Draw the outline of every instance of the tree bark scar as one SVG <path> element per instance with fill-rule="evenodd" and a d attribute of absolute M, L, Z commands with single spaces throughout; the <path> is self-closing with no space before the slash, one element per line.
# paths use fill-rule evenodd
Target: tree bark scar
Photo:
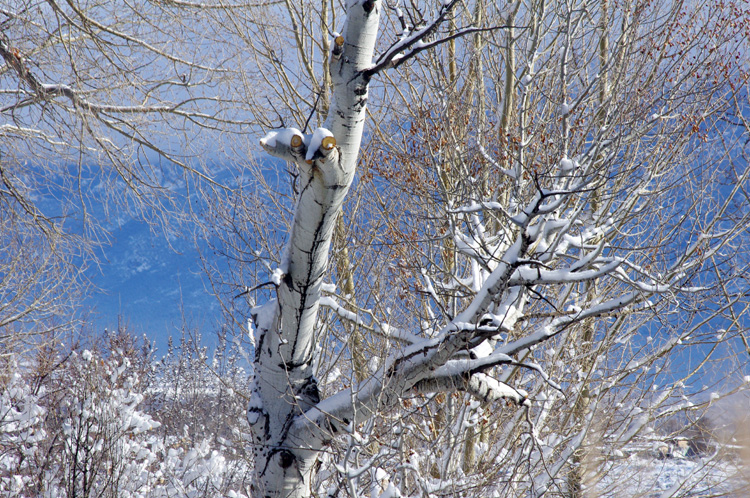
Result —
<path fill-rule="evenodd" d="M 256 363 L 260 360 L 261 352 L 262 354 L 263 343 L 266 336 L 266 330 L 262 329 L 261 333 L 259 334 L 258 343 L 256 346 L 255 353 L 255 361 Z"/>
<path fill-rule="evenodd" d="M 296 458 L 290 451 L 286 450 L 281 450 L 279 453 L 279 465 L 284 469 L 289 468 L 294 462 Z"/>
<path fill-rule="evenodd" d="M 320 400 L 320 394 L 317 381 L 314 376 L 313 378 L 312 376 L 307 379 L 301 390 L 300 394 L 304 396 L 306 400 L 312 405 L 317 404 Z"/>
<path fill-rule="evenodd" d="M 371 13 L 375 6 L 376 0 L 365 0 L 362 5 L 364 10 L 367 14 Z"/>
<path fill-rule="evenodd" d="M 353 107 L 356 112 L 362 112 L 362 111 L 365 107 L 367 103 L 367 97 L 363 97 L 363 98 L 357 100 L 354 105 Z"/>
<path fill-rule="evenodd" d="M 335 436 L 338 432 L 338 429 L 335 423 L 333 423 L 329 418 L 325 418 L 325 423 L 328 428 L 328 432 L 334 434 Z"/>

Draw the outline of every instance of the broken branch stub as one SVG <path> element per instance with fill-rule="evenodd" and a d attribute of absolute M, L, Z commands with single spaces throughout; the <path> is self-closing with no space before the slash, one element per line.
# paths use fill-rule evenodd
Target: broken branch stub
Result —
<path fill-rule="evenodd" d="M 332 58 L 335 60 L 339 59 L 343 53 L 344 49 L 344 38 L 342 35 L 338 35 L 334 40 L 334 45 L 332 51 Z"/>
<path fill-rule="evenodd" d="M 320 151 L 324 156 L 328 154 L 336 145 L 336 139 L 332 136 L 328 136 L 323 139 L 321 143 Z"/>
<path fill-rule="evenodd" d="M 324 128 L 317 128 L 313 134 L 304 135 L 297 128 L 288 128 L 269 132 L 260 142 L 265 151 L 274 156 L 299 164 L 306 164 L 310 165 L 317 159 L 326 158 L 336 147 L 337 142 L 330 131 Z"/>

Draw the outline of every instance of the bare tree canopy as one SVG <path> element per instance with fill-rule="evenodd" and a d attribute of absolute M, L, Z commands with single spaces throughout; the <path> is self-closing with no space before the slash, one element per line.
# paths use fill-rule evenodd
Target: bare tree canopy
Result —
<path fill-rule="evenodd" d="M 0 159 L 3 251 L 0 255 L 0 342 L 75 321 L 74 291 L 86 291 L 80 265 L 95 262 L 91 249 L 107 241 L 107 221 L 87 215 L 93 198 L 111 209 L 129 209 L 169 233 L 188 233 L 210 246 L 202 260 L 233 327 L 252 325 L 253 379 L 247 413 L 255 474 L 253 496 L 613 496 L 623 491 L 618 465 L 637 439 L 678 414 L 697 420 L 708 403 L 747 384 L 750 208 L 748 47 L 750 14 L 743 2 L 469 1 L 222 2 L 150 1 L 139 5 L 51 0 L 0 8 L 0 79 L 3 150 Z M 737 493 L 734 480 L 711 493 Z M 668 496 L 690 496 L 686 483 Z M 55 207 L 39 201 L 45 194 L 57 196 Z"/>

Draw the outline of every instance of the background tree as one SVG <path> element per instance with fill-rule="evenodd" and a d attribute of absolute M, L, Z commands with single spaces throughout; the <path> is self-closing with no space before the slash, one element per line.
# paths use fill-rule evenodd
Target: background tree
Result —
<path fill-rule="evenodd" d="M 380 179 L 361 191 L 381 213 L 365 210 L 354 225 L 358 231 L 390 235 L 394 248 L 374 268 L 394 268 L 386 295 L 374 297 L 389 317 L 367 323 L 375 333 L 385 337 L 384 358 L 372 377 L 316 404 L 318 393 L 311 376 L 290 391 L 301 407 L 296 423 L 286 416 L 278 423 L 292 438 L 259 451 L 275 456 L 294 481 L 314 468 L 303 448 L 317 449 L 334 434 L 390 413 L 412 393 L 472 390 L 489 398 L 508 396 L 522 403 L 535 399 L 543 406 L 527 415 L 534 429 L 527 434 L 520 411 L 503 423 L 506 432 L 491 442 L 498 449 L 518 448 L 511 471 L 506 464 L 492 479 L 520 492 L 580 494 L 604 463 L 657 417 L 672 413 L 697 365 L 676 372 L 679 381 L 653 395 L 657 379 L 647 372 L 680 349 L 683 339 L 713 333 L 707 322 L 724 319 L 722 308 L 735 306 L 734 300 L 705 306 L 718 289 L 708 272 L 720 252 L 736 263 L 745 257 L 733 253 L 748 219 L 732 219 L 733 230 L 716 229 L 731 205 L 734 192 L 721 192 L 722 155 L 709 155 L 701 142 L 726 131 L 721 121 L 744 76 L 725 60 L 739 48 L 741 34 L 727 16 L 715 18 L 701 5 L 693 13 L 679 5 L 610 7 L 606 4 L 561 3 L 528 5 L 495 12 L 492 20 L 513 19 L 525 32 L 492 44 L 504 48 L 481 65 L 507 81 L 479 99 L 499 109 L 501 136 L 492 136 L 488 116 L 472 117 L 475 82 L 465 95 L 455 89 L 457 73 L 472 81 L 470 63 L 457 72 L 455 46 L 445 44 L 447 63 L 441 64 L 431 52 L 396 77 L 379 125 L 383 130 L 385 154 L 370 161 Z M 454 491 L 475 486 L 475 475 L 463 481 L 453 463 L 466 442 L 465 422 L 476 418 L 477 404 L 445 407 L 447 422 L 439 428 L 430 414 L 423 427 L 446 464 L 414 470 L 416 478 L 400 477 L 404 491 L 428 471 Z M 450 34 L 459 17 L 431 32 L 442 11 L 429 18 L 414 5 L 408 13 L 393 9 L 399 40 L 362 71 L 366 75 L 395 65 Z M 351 495 L 363 484 L 359 460 L 403 462 L 405 453 L 352 439 L 341 478 Z M 284 304 L 284 278 L 296 263 L 283 261 L 274 283 L 281 287 L 281 312 L 257 311 L 258 347 L 273 334 L 282 346 L 299 343 L 300 336 L 272 321 L 290 315 Z M 289 128 L 263 140 L 268 150 L 298 164 L 302 158 L 287 151 L 310 141 Z M 249 416 L 259 435 L 268 435 L 263 385 L 270 376 L 263 370 Z M 342 301 L 326 300 L 342 318 L 361 322 L 339 303 L 352 303 L 346 295 Z M 643 340 L 638 332 L 655 327 L 659 319 L 660 340 Z M 409 45 L 421 25 L 431 41 Z M 505 364 L 497 385 L 483 374 Z M 468 10 L 467 25 L 476 19 L 481 6 Z M 309 211 L 300 199 L 295 223 Z M 315 444 L 315 423 L 325 431 Z M 291 276 L 292 288 L 309 288 Z M 525 370 L 542 370 L 538 377 L 523 374 Z M 363 426 L 377 434 L 377 421 Z M 269 361 L 262 349 L 257 365 Z M 743 171 L 736 184 L 748 181 Z M 404 19 L 417 19 L 412 28 Z"/>
<path fill-rule="evenodd" d="M 4 144 L 0 165 L 0 201 L 2 205 L 2 298 L 0 302 L 0 338 L 6 345 L 25 336 L 33 339 L 76 329 L 81 322 L 79 302 L 90 290 L 85 268 L 96 265 L 96 249 L 109 243 L 111 231 L 132 217 L 150 222 L 155 231 L 172 236 L 192 233 L 182 224 L 190 210 L 184 193 L 198 181 L 215 186 L 216 166 L 209 166 L 208 159 L 221 162 L 222 136 L 245 127 L 248 113 L 238 108 L 238 95 L 246 91 L 242 80 L 241 41 L 230 42 L 218 31 L 233 9 L 200 8 L 189 4 L 146 2 L 136 6 L 116 6 L 110 3 L 18 1 L 0 8 L 0 86 L 2 93 L 0 134 Z M 203 40 L 187 51 L 179 40 Z M 239 62 L 230 69 L 221 67 L 227 59 Z M 224 46 L 220 53 L 207 47 Z"/>
<path fill-rule="evenodd" d="M 374 202 L 371 205 L 380 207 L 386 220 L 381 225 L 386 226 L 396 226 L 400 227 L 391 232 L 396 233 L 415 234 L 411 236 L 396 236 L 391 239 L 392 243 L 396 246 L 391 252 L 383 254 L 384 258 L 380 264 L 387 265 L 386 261 L 398 260 L 398 266 L 404 270 L 393 270 L 401 274 L 404 279 L 409 280 L 411 275 L 419 274 L 421 268 L 429 267 L 432 278 L 431 287 L 436 290 L 428 298 L 439 304 L 437 308 L 433 307 L 428 313 L 422 312 L 425 308 L 421 302 L 418 306 L 408 305 L 403 301 L 406 311 L 403 315 L 421 316 L 426 320 L 437 314 L 446 314 L 451 308 L 450 304 L 457 292 L 458 283 L 454 283 L 449 280 L 446 287 L 445 273 L 450 274 L 450 270 L 445 270 L 452 268 L 454 264 L 451 258 L 445 258 L 446 253 L 437 251 L 439 245 L 435 243 L 441 238 L 441 233 L 436 226 L 429 233 L 415 231 L 414 227 L 420 227 L 429 226 L 429 222 L 435 224 L 457 214 L 451 213 L 451 202 L 455 203 L 454 197 L 462 196 L 470 202 L 477 202 L 473 200 L 483 198 L 496 202 L 507 197 L 512 190 L 508 187 L 509 183 L 496 182 L 496 190 L 487 195 L 479 190 L 485 186 L 480 186 L 477 180 L 482 175 L 472 174 L 470 168 L 487 160 L 491 160 L 491 168 L 484 168 L 485 173 L 494 170 L 495 174 L 502 174 L 503 169 L 509 170 L 507 163 L 519 165 L 524 163 L 513 162 L 514 158 L 526 156 L 532 167 L 523 172 L 526 182 L 517 182 L 510 177 L 510 181 L 520 185 L 525 185 L 530 191 L 534 192 L 535 175 L 545 176 L 552 175 L 552 172 L 548 171 L 540 175 L 540 168 L 544 165 L 563 157 L 559 151 L 565 143 L 565 133 L 573 133 L 577 130 L 580 134 L 581 140 L 579 147 L 585 148 L 585 141 L 592 142 L 594 130 L 603 125 L 608 126 L 601 121 L 605 116 L 605 112 L 612 112 L 610 119 L 619 120 L 621 112 L 630 107 L 631 104 L 641 99 L 641 105 L 657 106 L 652 98 L 660 92 L 660 87 L 649 90 L 642 87 L 640 82 L 636 79 L 639 71 L 646 67 L 651 67 L 651 59 L 646 58 L 635 61 L 626 59 L 624 55 L 618 55 L 618 50 L 628 54 L 630 50 L 638 51 L 638 44 L 646 40 L 650 44 L 661 46 L 661 42 L 656 42 L 647 35 L 643 36 L 634 33 L 639 32 L 646 34 L 650 23 L 651 16 L 663 14 L 663 12 L 643 10 L 639 14 L 636 22 L 631 20 L 628 28 L 634 31 L 628 38 L 624 36 L 616 41 L 619 46 L 615 42 L 599 43 L 597 48 L 593 43 L 580 42 L 575 50 L 571 49 L 568 53 L 571 54 L 571 60 L 568 64 L 568 75 L 572 74 L 576 75 L 572 81 L 583 78 L 582 71 L 591 71 L 589 85 L 583 90 L 575 89 L 576 85 L 571 83 L 568 91 L 572 88 L 576 91 L 580 91 L 584 94 L 576 96 L 577 101 L 582 105 L 586 102 L 593 109 L 588 113 L 572 113 L 576 116 L 575 127 L 571 124 L 566 132 L 562 125 L 566 119 L 573 119 L 566 115 L 569 111 L 569 107 L 565 102 L 565 87 L 560 90 L 561 60 L 556 55 L 565 52 L 566 46 L 570 41 L 566 42 L 565 34 L 568 30 L 565 24 L 565 20 L 571 17 L 576 18 L 576 15 L 585 17 L 599 11 L 599 18 L 587 18 L 584 23 L 586 28 L 581 27 L 581 32 L 590 40 L 592 36 L 591 33 L 599 33 L 593 39 L 606 40 L 605 35 L 610 36 L 607 31 L 624 29 L 622 25 L 627 25 L 628 21 L 623 21 L 623 11 L 614 8 L 609 15 L 617 20 L 613 28 L 602 29 L 602 22 L 608 22 L 606 14 L 607 5 L 605 3 L 599 4 L 595 3 L 587 4 L 580 3 L 568 6 L 562 5 L 552 6 L 536 5 L 533 10 L 529 7 L 530 12 L 525 10 L 520 11 L 526 16 L 525 25 L 535 26 L 538 31 L 536 35 L 530 34 L 528 38 L 521 34 L 518 47 L 527 47 L 527 52 L 519 51 L 522 55 L 506 55 L 503 60 L 501 59 L 485 66 L 495 68 L 499 81 L 517 78 L 513 74 L 503 77 L 503 70 L 513 60 L 527 60 L 536 57 L 538 64 L 541 56 L 535 54 L 539 52 L 555 55 L 545 60 L 543 68 L 530 71 L 528 67 L 518 76 L 520 80 L 515 89 L 526 102 L 520 109 L 513 109 L 513 113 L 517 113 L 518 126 L 514 128 L 515 138 L 501 134 L 499 144 L 494 146 L 495 156 L 487 153 L 488 149 L 487 145 L 494 142 L 494 131 L 507 129 L 502 120 L 507 103 L 511 98 L 511 102 L 516 100 L 520 97 L 507 97 L 498 90 L 503 87 L 497 83 L 495 91 L 490 96 L 489 102 L 493 102 L 494 108 L 499 110 L 495 115 L 489 118 L 497 120 L 491 126 L 482 128 L 480 124 L 484 117 L 471 118 L 472 112 L 475 108 L 469 104 L 474 97 L 466 93 L 466 88 L 472 88 L 468 85 L 456 88 L 446 83 L 449 79 L 435 78 L 436 83 L 431 95 L 436 95 L 435 99 L 429 100 L 430 93 L 425 91 L 419 85 L 411 84 L 411 95 L 404 91 L 394 92 L 392 98 L 397 99 L 406 94 L 403 104 L 400 100 L 397 108 L 403 109 L 407 116 L 398 116 L 397 121 L 406 125 L 393 124 L 385 129 L 381 146 L 385 151 L 372 162 L 376 171 L 374 183 L 380 187 L 382 182 L 392 185 L 391 191 L 384 194 L 382 187 L 377 191 L 376 196 L 380 199 L 389 199 L 388 203 L 382 202 L 378 204 Z M 587 325 L 577 329 L 570 326 L 565 341 L 576 344 L 576 349 L 570 349 L 566 355 L 560 345 L 556 345 L 550 352 L 554 357 L 562 351 L 563 355 L 554 360 L 543 357 L 537 360 L 541 364 L 548 365 L 548 369 L 558 361 L 558 366 L 564 370 L 555 374 L 556 379 L 570 378 L 573 385 L 578 384 L 577 388 L 581 393 L 575 397 L 575 401 L 568 400 L 560 405 L 561 410 L 581 414 L 585 413 L 583 408 L 589 405 L 591 400 L 589 387 L 587 387 L 588 379 L 598 371 L 597 376 L 601 375 L 602 371 L 600 370 L 602 363 L 612 362 L 613 373 L 617 370 L 616 365 L 623 361 L 628 362 L 633 351 L 625 349 L 617 350 L 621 347 L 605 341 L 600 344 L 601 349 L 590 351 L 592 347 L 596 345 L 586 338 L 595 334 L 598 326 L 601 335 L 604 326 L 601 322 L 597 325 L 592 319 L 581 322 Z M 654 158 L 661 157 L 666 168 L 678 167 L 681 163 L 690 171 L 696 168 L 705 168 L 706 154 L 707 149 L 703 149 L 702 145 L 696 146 L 695 133 L 699 132 L 699 127 L 685 128 L 679 128 L 680 124 L 672 123 L 677 128 L 660 128 L 660 132 L 665 132 L 663 139 L 668 148 L 676 147 L 680 149 L 679 142 L 684 143 L 683 155 L 668 152 L 666 147 L 659 146 L 648 149 L 648 155 L 652 158 L 648 161 L 653 164 L 659 160 Z M 625 140 L 620 139 L 618 147 L 623 146 L 622 151 L 610 164 L 617 164 L 618 168 L 623 166 L 622 160 L 633 161 L 634 168 L 621 170 L 622 178 L 618 181 L 611 179 L 610 184 L 616 186 L 606 195 L 604 191 L 604 184 L 581 198 L 585 206 L 584 210 L 590 210 L 596 212 L 596 207 L 601 205 L 603 199 L 622 188 L 629 193 L 636 183 L 625 186 L 624 181 L 634 181 L 633 177 L 643 174 L 638 172 L 641 165 L 635 166 L 640 161 L 634 153 L 631 159 L 627 159 L 633 147 L 627 144 L 639 143 L 639 147 L 643 147 L 645 143 L 657 144 L 649 136 L 654 130 L 644 131 L 644 133 L 636 132 Z M 482 217 L 473 219 L 467 216 L 462 216 L 466 227 L 477 226 L 481 227 L 482 232 L 472 234 L 468 237 L 460 232 L 455 236 L 466 249 L 458 253 L 471 255 L 477 246 L 481 248 L 488 232 L 487 226 L 493 227 L 492 215 L 476 206 L 476 214 L 482 213 Z M 583 449 L 589 446 L 598 446 L 601 442 L 596 440 L 586 444 L 585 439 L 576 443 L 580 448 L 572 453 L 572 457 L 562 467 L 561 474 L 570 475 L 570 483 L 566 486 L 561 487 L 563 493 L 576 494 L 582 478 L 580 473 L 584 466 L 576 465 L 576 461 L 585 460 Z M 446 168 L 450 167 L 452 162 L 448 160 L 453 150 L 461 150 L 464 158 L 470 158 L 464 162 L 464 177 L 470 180 L 461 185 L 457 186 L 445 193 L 446 189 L 443 187 Z M 700 58 L 709 55 L 714 51 L 710 50 L 702 55 L 698 52 L 692 52 L 684 47 L 696 47 L 703 43 L 707 43 L 710 47 L 715 41 L 693 39 L 687 40 L 681 38 L 678 44 L 676 38 L 668 42 L 663 42 L 666 48 L 671 43 L 681 46 L 685 53 L 690 52 L 693 59 L 683 76 L 694 81 L 701 72 L 693 73 L 695 69 L 692 65 L 696 59 L 702 60 L 706 67 L 714 67 L 716 60 L 705 60 Z M 685 24 L 685 18 L 691 18 L 688 14 L 677 9 L 667 9 L 671 14 L 672 18 L 663 16 L 659 18 L 661 23 L 666 19 L 671 19 L 671 28 L 669 23 L 662 25 L 664 30 L 660 32 L 662 36 L 667 36 L 675 26 L 679 26 Z M 701 86 L 704 90 L 702 98 L 718 97 L 716 101 L 717 105 L 715 118 L 719 119 L 724 116 L 722 108 L 726 110 L 723 106 L 730 102 L 723 97 L 715 94 L 715 83 L 709 81 L 708 85 Z M 596 281 L 590 281 L 580 286 L 576 293 L 584 292 L 591 295 L 583 298 L 584 302 L 599 299 L 597 294 L 609 292 L 599 288 L 603 279 Z M 650 231 L 648 241 L 635 242 L 635 234 L 628 246 L 632 247 L 639 244 L 651 247 L 655 254 L 661 251 L 667 251 L 667 240 L 658 241 Z M 659 221 L 648 221 L 648 218 L 641 218 L 642 221 L 637 221 L 633 218 L 623 216 L 618 223 L 622 226 L 627 226 L 631 223 L 643 223 L 643 226 L 663 226 L 665 222 Z M 563 433 L 574 430 L 576 424 L 580 424 L 580 420 L 576 421 L 576 417 L 567 416 L 561 420 L 567 420 L 566 424 L 571 424 L 561 428 L 557 426 L 549 427 L 552 433 Z M 660 70 L 666 80 L 672 79 L 673 83 L 680 79 L 672 66 L 662 61 L 665 65 Z M 689 111 L 688 102 L 684 101 L 680 103 L 680 110 L 675 114 L 679 115 L 684 112 L 689 115 L 700 109 L 699 113 L 704 116 L 708 107 L 697 106 L 696 111 Z M 443 202 L 441 210 L 439 202 L 437 213 L 434 207 L 425 208 L 421 211 L 415 207 L 424 205 L 435 206 L 431 201 L 435 198 L 434 192 L 439 192 Z M 441 75 L 440 68 L 447 68 L 451 65 L 444 59 L 436 59 L 434 65 L 433 74 Z M 504 150 L 506 139 L 513 143 L 524 143 L 523 147 L 515 152 L 509 153 Z M 461 135 L 463 129 L 461 126 L 461 122 L 470 123 L 469 128 L 476 135 L 466 138 Z M 652 382 L 661 383 L 662 381 L 647 380 L 646 377 L 640 377 L 640 381 L 633 384 L 642 388 L 649 386 Z M 617 126 L 630 132 L 634 131 L 632 125 L 633 121 L 620 121 Z M 713 25 L 711 28 L 706 27 L 704 35 L 711 37 L 722 30 Z M 396 84 L 396 88 L 408 87 L 409 83 L 415 79 L 409 74 L 404 81 L 400 81 Z M 541 103 L 533 104 L 528 99 L 533 98 L 534 94 L 530 89 L 532 81 Z M 545 33 L 552 42 L 548 47 L 539 46 L 535 39 L 545 39 Z M 453 445 L 453 449 L 447 461 L 455 461 L 460 449 L 457 445 Z M 504 52 L 500 50 L 492 51 L 486 50 L 484 55 L 489 58 L 491 53 L 496 57 L 503 57 Z M 401 135 L 405 138 L 400 142 L 393 139 L 394 131 L 404 129 Z M 396 197 L 406 197 L 402 208 L 391 200 Z M 639 394 L 632 392 L 631 402 L 637 402 L 638 396 L 651 397 L 648 393 Z M 681 188 L 678 183 L 672 182 L 667 188 L 673 193 Z M 604 71 L 599 70 L 609 59 L 612 65 L 619 65 Z M 416 279 L 412 279 L 414 291 L 418 291 L 423 284 Z M 645 109 L 634 109 L 633 112 L 641 114 L 647 121 L 651 116 L 644 113 Z M 473 273 L 467 269 L 463 282 L 474 282 L 477 281 L 468 277 Z M 468 64 L 463 71 L 459 71 L 460 74 L 469 75 L 472 65 Z M 535 79 L 530 75 L 537 72 L 545 75 L 545 79 Z M 576 365 L 569 372 L 580 378 L 576 379 L 563 372 L 566 369 L 571 369 L 570 365 Z M 722 180 L 716 179 L 708 181 L 715 182 L 713 188 L 719 189 Z M 619 83 L 612 80 L 612 74 L 619 74 L 622 79 Z M 734 149 L 729 155 L 736 157 L 743 153 L 738 149 Z M 529 133 L 529 120 L 534 120 L 534 133 Z M 415 121 L 424 122 L 426 115 L 429 124 L 413 126 Z M 616 332 L 610 330 L 609 334 L 613 334 L 616 341 L 623 341 L 622 337 L 618 337 Z M 677 98 L 681 90 L 674 90 L 669 98 Z M 718 161 L 724 153 L 724 146 L 717 148 L 722 151 L 715 157 Z M 719 128 L 723 134 L 728 130 L 719 120 Z M 693 26 L 689 31 L 696 37 L 699 30 Z M 701 13 L 691 19 L 692 24 L 699 21 Z M 548 420 L 557 423 L 562 418 L 553 416 Z M 571 73 L 575 61 L 579 61 L 577 66 L 579 69 L 575 72 Z M 600 411 L 613 412 L 612 407 L 602 407 Z M 666 206 L 662 201 L 654 200 L 661 209 Z M 705 185 L 706 180 L 695 178 L 695 182 Z M 745 256 L 735 255 L 736 261 L 745 260 Z M 445 440 L 457 439 L 446 432 Z M 504 46 L 505 51 L 514 46 L 507 42 Z M 502 46 L 503 41 L 500 39 L 495 42 L 495 46 Z M 665 54 L 663 58 L 672 61 L 675 57 L 671 54 L 668 58 Z M 637 216 L 643 216 L 650 209 L 644 209 Z M 499 444 L 497 448 L 508 448 L 509 444 Z M 732 314 L 736 314 L 737 310 L 743 309 L 744 305 L 739 305 Z M 728 86 L 723 88 L 732 94 L 732 87 Z M 718 78 L 719 82 L 726 81 L 724 75 Z M 418 150 L 415 161 L 410 161 L 415 155 L 414 150 Z M 656 360 L 663 352 L 656 354 L 652 359 Z M 509 11 L 511 15 L 518 16 L 522 14 Z M 685 205 L 681 203 L 681 207 L 675 206 L 679 212 Z M 686 232 L 696 229 L 685 226 Z M 644 93 L 648 95 L 645 99 L 638 96 Z M 707 191 L 702 189 L 702 196 L 707 196 Z M 724 32 L 724 36 L 732 36 L 730 32 Z M 559 396 L 552 389 L 551 396 Z M 467 294 L 472 295 L 475 290 L 469 290 Z M 711 142 L 710 148 L 716 146 L 715 142 Z M 625 64 L 633 64 L 629 70 Z M 523 76 L 529 76 L 524 84 Z M 643 403 L 652 404 L 650 399 Z M 736 133 L 743 133 L 741 127 Z M 692 327 L 688 327 L 684 330 L 691 331 Z M 740 74 L 740 82 L 745 77 Z M 702 135 L 698 137 L 704 139 L 707 135 Z M 710 202 L 706 198 L 700 202 Z M 663 212 L 660 216 L 662 220 L 665 215 Z M 405 282 L 404 287 L 408 288 L 409 284 Z M 711 137 L 719 139 L 718 134 Z M 606 170 L 601 170 L 598 174 L 602 174 Z M 731 371 L 733 367 L 724 367 Z M 621 399 L 613 403 L 622 403 Z M 411 196 L 412 191 L 418 195 Z M 401 164 L 407 164 L 407 167 L 402 167 Z M 419 294 L 411 294 L 412 298 Z M 735 295 L 735 299 L 743 299 Z M 650 364 L 650 360 L 642 365 Z M 664 414 L 669 413 L 669 410 L 665 410 Z M 472 80 L 467 75 L 467 81 Z M 557 100 L 552 96 L 558 95 Z M 549 33 L 556 33 L 556 37 Z M 636 154 L 646 152 L 642 150 Z M 502 14 L 501 18 L 508 17 Z M 608 94 L 617 95 L 608 97 Z M 672 246 L 669 251 L 675 250 Z M 675 356 L 680 359 L 684 356 Z M 577 12 L 579 6 L 582 10 Z M 541 157 L 536 154 L 543 153 Z M 625 74 L 630 74 L 629 79 Z M 688 131 L 683 135 L 683 130 Z M 738 143 L 743 143 L 741 138 Z M 389 160 L 392 156 L 396 159 Z M 472 156 L 477 158 L 472 161 Z M 675 86 L 681 86 L 675 82 Z M 463 213 L 457 213 L 459 217 Z M 610 167 L 605 164 L 604 168 Z M 454 224 L 460 225 L 459 221 Z M 718 293 L 722 292 L 715 288 Z M 623 186 L 619 188 L 618 183 Z M 672 324 L 670 328 L 677 325 Z M 744 327 L 740 326 L 738 331 Z M 740 226 L 745 222 L 741 221 Z M 733 53 L 733 48 L 729 53 Z M 648 53 L 644 49 L 644 54 Z M 602 56 L 602 51 L 606 51 Z M 725 57 L 725 61 L 730 59 Z M 577 299 L 581 299 L 580 294 Z M 682 318 L 687 318 L 687 314 Z M 693 334 L 692 339 L 696 339 Z M 648 78 L 644 81 L 649 82 Z M 707 311 L 704 307 L 703 312 Z"/>
<path fill-rule="evenodd" d="M 718 393 L 736 387 L 739 379 L 712 379 L 707 373 L 742 368 L 733 349 L 747 329 L 741 313 L 747 307 L 747 170 L 746 86 L 747 13 L 738 2 L 529 2 L 506 4 L 455 1 L 398 3 L 350 0 L 346 4 L 153 2 L 116 14 L 108 4 L 27 4 L 3 12 L 2 85 L 11 102 L 3 108 L 3 129 L 15 154 L 3 167 L 6 201 L 43 242 L 53 239 L 35 224 L 41 219 L 87 251 L 106 235 L 106 214 L 89 214 L 87 183 L 111 185 L 110 196 L 169 230 L 185 219 L 214 245 L 203 260 L 237 329 L 253 317 L 255 353 L 253 394 L 248 408 L 258 496 L 296 496 L 350 494 L 553 495 L 614 494 L 625 481 L 619 461 L 658 420 L 680 411 L 697 412 Z M 32 200 L 49 178 L 77 207 L 61 213 Z M 288 164 L 257 165 L 242 141 L 268 132 L 260 144 Z M 189 207 L 166 185 L 179 178 L 203 200 Z M 20 275 L 30 300 L 46 287 L 43 281 Z M 83 221 L 83 230 L 66 232 L 56 216 Z M 205 163 L 196 158 L 209 142 L 218 151 Z M 336 265 L 329 274 L 329 254 L 334 232 Z M 699 481 L 716 493 L 726 491 L 707 478 Z M 60 154 L 60 164 L 45 165 L 50 154 Z M 214 254 L 227 255 L 227 267 L 215 263 Z M 373 131 L 363 135 L 368 109 Z M 232 160 L 220 172 L 222 153 Z"/>

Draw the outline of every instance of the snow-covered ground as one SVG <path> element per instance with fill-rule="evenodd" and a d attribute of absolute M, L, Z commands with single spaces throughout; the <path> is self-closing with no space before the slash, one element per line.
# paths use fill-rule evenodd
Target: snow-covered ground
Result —
<path fill-rule="evenodd" d="M 675 496 L 697 497 L 722 496 L 737 498 L 747 498 L 748 494 L 747 481 L 743 484 L 740 464 L 735 459 L 711 457 L 685 459 L 679 458 L 660 459 L 655 457 L 633 456 L 620 461 L 611 463 L 602 479 L 591 490 L 590 496 L 595 497 L 629 498 L 633 497 L 656 498 L 665 498 Z"/>

